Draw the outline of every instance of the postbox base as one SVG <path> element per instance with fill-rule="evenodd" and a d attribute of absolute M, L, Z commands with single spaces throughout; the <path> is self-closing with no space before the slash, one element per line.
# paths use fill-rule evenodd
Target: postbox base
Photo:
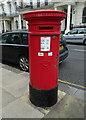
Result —
<path fill-rule="evenodd" d="M 30 84 L 29 86 L 29 90 L 30 100 L 32 103 L 33 104 L 36 106 L 41 107 L 49 107 L 54 105 L 55 104 L 56 104 L 58 98 L 57 97 L 57 93 L 58 87 L 56 87 L 53 89 L 45 90 L 41 90 L 33 88 Z"/>

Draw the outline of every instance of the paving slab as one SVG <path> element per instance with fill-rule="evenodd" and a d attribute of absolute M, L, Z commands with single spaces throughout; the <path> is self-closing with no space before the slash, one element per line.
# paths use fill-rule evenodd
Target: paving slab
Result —
<path fill-rule="evenodd" d="M 2 117 L 5 118 L 40 118 L 44 117 L 44 114 L 39 111 L 31 106 L 25 102 L 20 100 L 20 99 L 17 100 L 12 102 L 3 108 L 2 113 Z"/>
<path fill-rule="evenodd" d="M 21 96 L 26 93 L 28 93 L 29 83 L 27 79 L 23 81 L 19 81 L 11 85 L 4 88 L 5 90 L 15 97 L 17 97 L 17 98 Z"/>
<path fill-rule="evenodd" d="M 60 90 L 65 92 L 70 95 L 74 95 L 77 91 L 77 88 L 67 85 L 69 84 L 59 83 L 59 88 Z"/>
<path fill-rule="evenodd" d="M 52 108 L 52 106 L 50 107 L 46 107 L 44 108 L 38 107 L 32 104 L 29 99 L 29 95 L 27 93 L 20 97 L 21 100 L 29 104 L 36 109 L 37 109 L 45 115 L 49 113 Z M 63 97 L 67 94 L 62 91 L 58 90 L 58 102 L 57 100 L 58 104 L 62 98 L 63 100 Z"/>
<path fill-rule="evenodd" d="M 21 76 L 21 77 L 25 77 L 29 78 L 30 73 L 28 72 L 24 72 L 17 74 Z"/>
<path fill-rule="evenodd" d="M 22 81 L 26 81 L 24 82 L 28 81 L 29 83 L 29 73 L 28 76 L 22 76 L 21 74 L 17 74 L 11 71 L 7 70 L 3 68 L 2 69 L 2 84 L 3 86 L 1 87 L 5 88 L 7 86 L 15 84 L 17 82 Z"/>
<path fill-rule="evenodd" d="M 2 89 L 2 108 L 9 104 L 11 102 L 15 101 L 17 99 L 15 97 L 8 92 L 6 90 Z"/>
<path fill-rule="evenodd" d="M 0 88 L 0 110 L 2 107 L 2 88 Z"/>
<path fill-rule="evenodd" d="M 0 62 L 0 120 L 1 120 L 2 116 L 2 67 L 1 69 L 2 65 Z"/>
<path fill-rule="evenodd" d="M 84 118 L 84 107 L 85 109 L 84 101 L 76 98 L 69 95 L 68 95 L 64 96 L 64 98 L 58 103 L 60 104 L 57 103 L 53 108 L 52 106 L 52 110 L 46 115 L 45 116 L 42 120 L 45 120 L 45 118 Z"/>
<path fill-rule="evenodd" d="M 6 69 L 2 68 L 2 72 L 3 70 L 2 75 L 2 82 L 3 80 L 2 86 L 4 89 L 6 91 L 15 97 L 19 97 L 23 95 L 24 93 L 28 92 L 29 82 L 29 73 L 22 72 L 22 74 L 17 74 L 13 72 Z"/>
<path fill-rule="evenodd" d="M 2 109 L 0 109 L 0 120 L 2 120 Z"/>
<path fill-rule="evenodd" d="M 66 92 L 68 95 L 75 96 L 80 99 L 82 100 L 86 100 L 86 96 L 85 98 L 86 95 L 86 93 L 85 89 L 79 89 L 79 88 L 67 85 L 68 84 L 59 83 L 59 89 L 62 91 Z"/>
<path fill-rule="evenodd" d="M 0 65 L 0 86 L 2 89 L 2 69 Z"/>
<path fill-rule="evenodd" d="M 22 73 L 22 70 L 20 70 L 19 67 L 12 64 L 10 63 L 9 62 L 7 66 L 7 64 L 3 64 L 2 67 L 3 68 L 7 70 L 11 71 L 17 74 Z M 16 67 L 17 67 L 19 68 L 17 69 Z"/>
<path fill-rule="evenodd" d="M 80 99 L 82 100 L 86 100 L 85 95 L 86 95 L 86 91 L 78 89 L 74 95 L 75 96 Z"/>

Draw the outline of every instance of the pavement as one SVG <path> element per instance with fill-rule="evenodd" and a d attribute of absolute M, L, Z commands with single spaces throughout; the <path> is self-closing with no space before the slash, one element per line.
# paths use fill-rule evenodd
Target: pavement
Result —
<path fill-rule="evenodd" d="M 42 120 L 44 120 L 44 118 L 85 118 L 85 115 L 84 110 L 85 112 L 84 107 L 84 101 L 81 100 L 69 95 L 65 95 L 67 96 L 64 96 L 64 98 L 52 108 L 52 109 L 47 115 L 46 114 Z"/>
<path fill-rule="evenodd" d="M 0 64 L 0 73 L 2 73 L 0 76 L 3 78 L 0 78 L 0 99 L 0 115 L 3 114 L 0 117 L 5 118 L 39 118 L 39 120 L 47 118 L 85 118 L 85 108 L 84 110 L 86 103 L 85 105 L 84 92 L 83 93 L 82 90 L 68 86 L 67 85 L 68 89 L 64 91 L 63 88 L 64 86 L 66 89 L 65 85 L 59 84 L 58 97 L 58 101 L 55 105 L 51 107 L 43 108 L 37 107 L 32 104 L 29 99 L 29 73 L 27 72 L 23 72 L 18 69 L 15 68 L 14 67 L 11 71 L 11 68 L 7 66 L 5 68 L 4 64 Z M 72 91 L 70 93 L 69 95 L 68 91 Z M 16 73 L 15 70 L 15 69 L 16 69 Z"/>

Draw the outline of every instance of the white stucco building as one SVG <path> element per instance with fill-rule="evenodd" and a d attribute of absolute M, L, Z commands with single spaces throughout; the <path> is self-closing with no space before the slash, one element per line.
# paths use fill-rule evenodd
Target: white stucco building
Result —
<path fill-rule="evenodd" d="M 64 31 L 65 29 L 65 32 L 68 32 L 72 27 L 77 26 L 84 24 L 86 24 L 86 1 L 84 0 L 81 2 L 78 1 L 80 0 L 70 0 L 70 2 L 67 2 L 63 3 L 65 2 L 61 3 L 63 2 L 55 3 L 54 5 L 54 9 L 57 10 L 65 11 L 67 13 L 67 17 L 64 21 L 62 25 L 62 30 Z"/>
<path fill-rule="evenodd" d="M 83 24 L 85 25 L 86 23 L 86 0 L 82 0 L 81 2 L 78 0 L 70 0 L 70 2 L 66 0 L 66 1 L 64 0 L 64 2 L 61 0 L 59 1 L 61 2 L 54 1 L 53 3 L 52 0 L 1 0 L 0 3 L 0 33 L 5 32 L 8 30 L 22 29 L 26 29 L 27 27 L 27 22 L 23 20 L 22 15 L 23 13 L 38 9 L 50 9 L 64 11 L 67 13 L 67 18 L 63 21 L 61 26 L 61 30 L 67 32 L 71 29 L 72 29 L 72 27 Z"/>

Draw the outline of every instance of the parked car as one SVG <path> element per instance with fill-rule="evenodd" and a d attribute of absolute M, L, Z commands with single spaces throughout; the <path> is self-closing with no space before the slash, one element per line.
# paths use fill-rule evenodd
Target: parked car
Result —
<path fill-rule="evenodd" d="M 66 40 L 67 43 L 81 43 L 86 44 L 86 28 L 76 28 L 72 30 L 71 30 L 67 33 L 63 35 L 63 39 Z"/>
<path fill-rule="evenodd" d="M 8 61 L 11 62 L 17 63 L 23 71 L 28 71 L 28 66 L 29 68 L 28 63 L 29 65 L 28 60 L 28 56 L 29 58 L 28 53 L 28 31 L 26 30 L 20 30 L 22 31 L 16 30 L 18 31 L 6 32 L 8 33 L 3 33 L 0 40 L 0 45 L 2 48 L 2 60 Z M 66 45 L 65 40 L 64 42 L 61 38 L 60 45 L 60 58 L 59 62 L 63 61 L 68 55 L 68 49 Z"/>

